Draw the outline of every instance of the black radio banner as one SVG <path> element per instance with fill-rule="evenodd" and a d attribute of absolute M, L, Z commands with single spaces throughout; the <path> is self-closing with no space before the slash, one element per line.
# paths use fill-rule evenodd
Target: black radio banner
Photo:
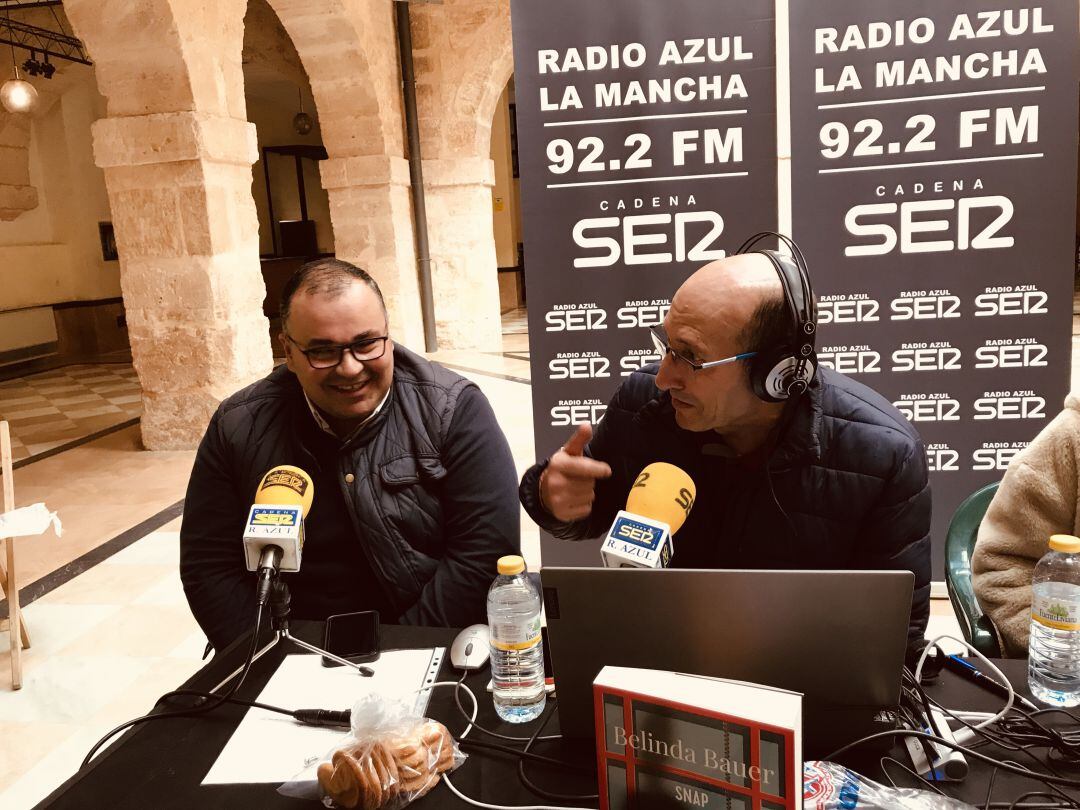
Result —
<path fill-rule="evenodd" d="M 674 291 L 697 268 L 736 249 L 749 234 L 777 227 L 775 24 L 772 2 L 704 3 L 699 0 L 514 0 L 512 9 L 518 142 L 525 247 L 534 425 L 537 458 L 547 457 L 569 438 L 577 422 L 598 422 L 619 382 L 642 365 L 657 359 L 646 327 L 661 324 Z M 542 537 L 544 564 L 598 565 L 601 559 L 596 544 L 561 544 Z"/>
<path fill-rule="evenodd" d="M 790 0 L 790 46 L 793 232 L 807 258 L 819 302 L 819 358 L 880 392 L 914 423 L 926 441 L 934 498 L 934 579 L 943 579 L 945 533 L 957 505 L 979 487 L 1001 478 L 1009 462 L 1060 409 L 1069 384 L 1077 154 L 1077 3 L 1065 0 L 1007 8 L 1008 3 L 938 0 L 898 4 L 887 0 Z"/>

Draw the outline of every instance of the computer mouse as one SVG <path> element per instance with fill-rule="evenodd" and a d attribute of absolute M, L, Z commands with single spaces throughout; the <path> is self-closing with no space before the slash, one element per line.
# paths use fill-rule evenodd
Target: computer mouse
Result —
<path fill-rule="evenodd" d="M 488 627 L 484 624 L 474 624 L 461 631 L 455 639 L 451 646 L 450 653 L 451 663 L 455 669 L 469 671 L 481 669 L 488 661 L 490 653 Z"/>

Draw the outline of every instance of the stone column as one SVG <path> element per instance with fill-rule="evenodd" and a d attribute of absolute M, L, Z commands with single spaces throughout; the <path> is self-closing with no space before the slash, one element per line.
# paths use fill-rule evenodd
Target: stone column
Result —
<path fill-rule="evenodd" d="M 242 120 L 190 111 L 100 119 L 93 127 L 95 160 L 104 171 L 120 260 L 121 280 L 134 362 L 144 392 L 143 441 L 148 450 L 195 449 L 219 401 L 269 372 L 272 364 L 268 322 L 261 310 L 265 292 L 259 264 L 257 218 L 250 190 L 257 145 L 254 125 Z"/>
<path fill-rule="evenodd" d="M 367 270 L 379 284 L 387 304 L 390 332 L 396 341 L 418 352 L 424 351 L 423 328 L 410 199 L 408 163 L 404 158 L 384 155 L 327 159 L 320 163 L 322 185 L 328 192 L 337 257 Z"/>
<path fill-rule="evenodd" d="M 12 114 L 0 110 L 0 220 L 11 220 L 23 213 L 38 207 L 38 197 L 36 188 L 30 185 L 29 168 L 30 118 L 28 114 Z"/>
<path fill-rule="evenodd" d="M 494 164 L 488 157 L 422 160 L 427 206 L 438 344 L 440 349 L 475 349 L 500 352 L 502 344 L 496 256 L 492 225 L 492 188 L 494 184 Z"/>

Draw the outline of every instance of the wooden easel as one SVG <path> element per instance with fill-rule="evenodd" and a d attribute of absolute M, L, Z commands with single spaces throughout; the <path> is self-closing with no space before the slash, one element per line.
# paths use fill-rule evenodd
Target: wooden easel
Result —
<path fill-rule="evenodd" d="M 11 664 L 12 674 L 12 688 L 18 691 L 22 686 L 21 650 L 29 648 L 31 643 L 27 628 L 22 619 L 17 583 L 15 559 L 15 538 L 0 538 L 0 542 L 6 547 L 6 567 L 0 559 L 0 587 L 6 595 L 8 604 L 8 618 L 0 623 L 0 631 L 8 630 L 10 635 Z M 0 470 L 3 482 L 3 512 L 9 512 L 15 508 L 13 486 L 12 456 L 9 426 L 6 421 L 0 421 Z"/>

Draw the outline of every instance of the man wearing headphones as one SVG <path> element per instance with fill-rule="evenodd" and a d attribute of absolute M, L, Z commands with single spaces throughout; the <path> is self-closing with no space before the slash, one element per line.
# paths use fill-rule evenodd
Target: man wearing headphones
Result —
<path fill-rule="evenodd" d="M 909 646 L 923 638 L 929 611 L 931 498 L 924 445 L 916 431 L 888 401 L 867 387 L 828 368 L 816 368 L 813 294 L 797 248 L 798 261 L 768 250 L 737 254 L 702 267 L 677 290 L 663 326 L 652 335 L 663 360 L 632 374 L 617 390 L 597 428 L 583 423 L 559 451 L 524 474 L 518 493 L 523 505 L 537 523 L 558 538 L 573 540 L 597 537 L 608 529 L 642 467 L 663 460 L 684 469 L 696 483 L 698 497 L 686 522 L 675 538 L 671 568 L 777 569 L 901 569 L 915 572 L 915 588 L 909 630 Z"/>

